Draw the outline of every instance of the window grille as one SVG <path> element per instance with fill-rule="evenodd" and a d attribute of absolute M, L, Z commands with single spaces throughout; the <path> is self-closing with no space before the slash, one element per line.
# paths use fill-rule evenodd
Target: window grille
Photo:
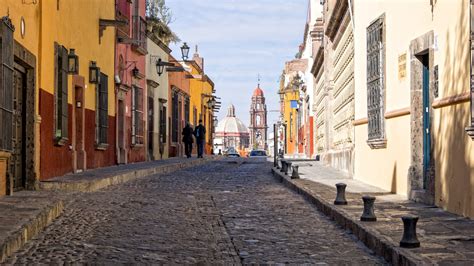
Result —
<path fill-rule="evenodd" d="M 13 150 L 13 95 L 13 64 L 14 60 L 13 53 L 13 33 L 14 29 L 11 24 L 11 20 L 7 17 L 3 17 L 0 21 L 0 96 L 0 150 L 9 151 Z"/>
<path fill-rule="evenodd" d="M 132 145 L 141 145 L 144 143 L 143 132 L 143 92 L 142 88 L 133 85 L 132 95 L 133 99 L 132 106 Z"/>
<path fill-rule="evenodd" d="M 384 119 L 385 84 L 384 83 L 385 66 L 384 43 L 384 18 L 382 17 L 371 24 L 367 29 L 367 97 L 368 119 L 368 140 L 382 140 L 385 138 Z"/>
<path fill-rule="evenodd" d="M 68 137 L 68 51 L 65 47 L 55 43 L 55 101 L 55 136 L 56 144 L 62 145 L 66 144 L 64 142 Z"/>
<path fill-rule="evenodd" d="M 96 92 L 97 94 L 97 117 L 97 144 L 107 144 L 108 140 L 107 138 L 108 128 L 108 76 L 103 73 L 100 73 L 100 81 Z"/>

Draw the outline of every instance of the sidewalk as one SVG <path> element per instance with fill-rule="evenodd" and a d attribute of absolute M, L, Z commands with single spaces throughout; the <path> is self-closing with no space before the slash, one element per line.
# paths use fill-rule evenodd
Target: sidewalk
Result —
<path fill-rule="evenodd" d="M 122 183 L 142 177 L 157 174 L 163 174 L 189 167 L 200 165 L 209 161 L 218 158 L 213 156 L 209 156 L 201 159 L 195 158 L 175 158 L 146 162 L 134 163 L 88 170 L 82 173 L 68 174 L 67 175 L 50 179 L 40 182 L 39 186 L 41 190 L 64 191 L 69 191 L 92 192 L 104 188 L 108 186 Z"/>
<path fill-rule="evenodd" d="M 206 157 L 203 159 L 197 159 L 175 158 L 158 161 L 146 162 L 101 168 L 87 171 L 76 174 L 70 174 L 45 181 L 40 182 L 40 191 L 23 191 L 17 192 L 10 196 L 0 197 L 0 264 L 10 255 L 19 249 L 29 240 L 34 237 L 56 218 L 61 214 L 65 206 L 65 202 L 68 198 L 68 194 L 62 192 L 71 192 L 75 191 L 86 192 L 94 191 L 112 185 L 123 183 L 131 180 L 150 175 L 167 173 L 189 167 L 200 165 L 216 159 L 219 157 Z"/>
<path fill-rule="evenodd" d="M 350 231 L 378 255 L 382 256 L 389 262 L 395 265 L 412 265 L 429 264 L 474 265 L 474 221 L 446 212 L 439 208 L 409 201 L 402 197 L 350 178 L 341 172 L 325 166 L 318 162 L 292 162 L 299 166 L 300 179 L 290 180 L 288 176 L 284 176 L 273 167 L 273 174 L 287 186 L 301 194 L 321 211 L 345 229 Z M 399 244 L 403 231 L 403 225 L 401 217 L 407 215 L 414 215 L 419 217 L 417 228 L 418 238 L 421 243 L 421 248 L 409 249 L 400 248 Z M 376 197 L 375 206 L 376 222 L 361 222 L 360 218 L 363 208 L 363 203 L 361 197 L 364 195 L 371 195 Z M 347 184 L 346 197 L 349 205 L 333 205 L 336 194 L 335 184 L 340 182 Z"/>
<path fill-rule="evenodd" d="M 62 213 L 64 206 L 63 200 L 59 198 L 56 194 L 50 192 L 34 191 L 24 191 L 15 193 L 11 196 L 0 197 L 0 263 L 11 254 L 19 249 L 29 240 L 35 236 L 45 228 L 50 223 Z"/>

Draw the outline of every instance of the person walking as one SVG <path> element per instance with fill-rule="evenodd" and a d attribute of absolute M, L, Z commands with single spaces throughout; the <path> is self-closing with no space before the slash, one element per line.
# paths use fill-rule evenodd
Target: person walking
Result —
<path fill-rule="evenodd" d="M 197 147 L 198 151 L 198 158 L 203 158 L 203 151 L 204 147 L 206 130 L 202 123 L 202 119 L 199 120 L 199 125 L 195 127 L 194 134 L 196 138 Z"/>
<path fill-rule="evenodd" d="M 185 127 L 184 127 L 182 132 L 183 138 L 184 139 L 182 139 L 185 145 L 185 153 L 187 157 L 187 158 L 191 158 L 193 143 L 193 130 L 189 123 L 187 122 Z"/>

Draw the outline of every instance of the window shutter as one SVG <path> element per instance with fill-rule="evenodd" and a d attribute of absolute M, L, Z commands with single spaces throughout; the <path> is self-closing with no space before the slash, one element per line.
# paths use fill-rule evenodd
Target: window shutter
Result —
<path fill-rule="evenodd" d="M 13 127 L 13 72 L 14 57 L 13 56 L 13 49 L 14 41 L 13 36 L 14 28 L 9 17 L 3 17 L 0 22 L 0 90 L 0 150 L 12 151 L 13 147 L 12 139 Z"/>
<path fill-rule="evenodd" d="M 61 128 L 62 138 L 68 138 L 68 53 L 66 48 L 62 46 L 60 51 L 61 55 L 61 92 L 60 90 L 61 96 L 61 117 L 58 119 L 61 119 Z"/>

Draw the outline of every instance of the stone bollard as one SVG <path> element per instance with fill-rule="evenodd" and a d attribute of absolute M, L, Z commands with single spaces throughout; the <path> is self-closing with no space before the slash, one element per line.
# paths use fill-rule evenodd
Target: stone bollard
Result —
<path fill-rule="evenodd" d="M 294 165 L 292 168 L 292 172 L 291 179 L 297 179 L 299 178 L 299 174 L 298 171 L 299 167 L 298 165 Z"/>
<path fill-rule="evenodd" d="M 286 161 L 285 160 L 281 160 L 281 166 L 282 164 L 280 171 L 282 173 L 286 172 L 285 171 L 286 166 L 287 168 Z"/>
<path fill-rule="evenodd" d="M 418 239 L 417 238 L 416 229 L 416 225 L 419 218 L 415 216 L 403 216 L 402 219 L 404 226 L 404 230 L 402 239 L 400 242 L 400 247 L 407 248 L 415 248 L 420 247 L 420 243 Z"/>
<path fill-rule="evenodd" d="M 292 166 L 292 163 L 290 162 L 286 162 L 285 175 L 288 175 L 288 172 Z"/>
<path fill-rule="evenodd" d="M 336 185 L 337 190 L 337 194 L 336 198 L 334 202 L 335 205 L 347 205 L 347 202 L 345 196 L 345 189 L 347 185 L 343 183 L 339 183 L 337 184 Z"/>
<path fill-rule="evenodd" d="M 376 198 L 372 196 L 364 196 L 362 197 L 364 204 L 364 208 L 362 216 L 360 218 L 361 221 L 375 221 L 377 220 L 374 212 L 374 203 Z"/>
<path fill-rule="evenodd" d="M 276 160 L 276 169 L 280 169 L 280 163 L 281 161 L 278 157 Z"/>

